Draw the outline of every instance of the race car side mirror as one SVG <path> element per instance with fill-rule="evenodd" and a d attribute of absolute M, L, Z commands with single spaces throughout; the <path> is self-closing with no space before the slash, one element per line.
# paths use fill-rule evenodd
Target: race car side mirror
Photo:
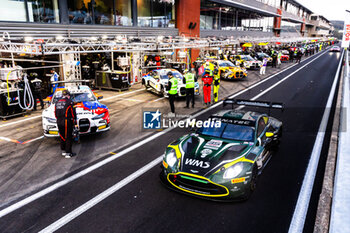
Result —
<path fill-rule="evenodd" d="M 98 99 L 99 100 L 103 99 L 103 96 L 99 96 Z"/>
<path fill-rule="evenodd" d="M 265 136 L 268 138 L 270 138 L 274 136 L 274 133 L 270 132 L 266 132 Z"/>

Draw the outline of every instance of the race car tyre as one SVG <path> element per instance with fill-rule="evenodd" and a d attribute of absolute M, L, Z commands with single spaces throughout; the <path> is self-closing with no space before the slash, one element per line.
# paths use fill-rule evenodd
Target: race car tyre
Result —
<path fill-rule="evenodd" d="M 160 92 L 162 96 L 166 96 L 165 88 L 162 86 L 161 87 L 161 91 Z"/>
<path fill-rule="evenodd" d="M 144 83 L 145 89 L 148 89 L 149 87 L 149 83 L 147 81 L 143 81 L 146 83 Z"/>
<path fill-rule="evenodd" d="M 243 197 L 243 200 L 248 200 L 253 192 L 256 188 L 257 184 L 258 173 L 258 169 L 256 164 L 254 164 L 251 175 L 251 180 Z"/>
<path fill-rule="evenodd" d="M 282 129 L 283 131 L 282 125 L 279 130 L 272 143 L 272 147 L 270 148 L 274 151 L 277 151 L 281 142 L 282 134 Z"/>
<path fill-rule="evenodd" d="M 220 77 L 221 79 L 225 79 L 225 76 L 223 72 L 220 72 Z"/>

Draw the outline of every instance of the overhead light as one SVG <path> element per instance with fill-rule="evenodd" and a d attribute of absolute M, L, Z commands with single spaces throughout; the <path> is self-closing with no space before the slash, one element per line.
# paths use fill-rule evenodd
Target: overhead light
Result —
<path fill-rule="evenodd" d="M 64 40 L 64 37 L 62 35 L 58 35 L 57 37 L 56 35 L 56 40 Z"/>
<path fill-rule="evenodd" d="M 122 36 L 118 35 L 118 37 L 117 35 L 115 39 L 118 41 L 121 41 L 122 40 Z"/>
<path fill-rule="evenodd" d="M 109 38 L 108 37 L 107 35 L 103 35 L 102 38 L 103 39 L 105 40 Z"/>
<path fill-rule="evenodd" d="M 90 40 L 96 41 L 97 39 L 97 37 L 90 37 Z"/>
<path fill-rule="evenodd" d="M 25 42 L 32 42 L 33 41 L 33 37 L 26 37 L 24 38 Z"/>

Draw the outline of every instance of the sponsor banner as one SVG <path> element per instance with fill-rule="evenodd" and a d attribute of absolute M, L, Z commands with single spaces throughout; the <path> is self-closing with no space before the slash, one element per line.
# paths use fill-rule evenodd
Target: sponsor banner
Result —
<path fill-rule="evenodd" d="M 341 47 L 346 48 L 348 48 L 350 44 L 350 11 L 346 11 L 345 16 L 344 27 L 343 34 L 342 43 Z"/>
<path fill-rule="evenodd" d="M 239 183 L 241 183 L 245 181 L 245 177 L 241 177 L 243 178 L 239 178 L 233 179 L 231 180 L 232 184 Z"/>

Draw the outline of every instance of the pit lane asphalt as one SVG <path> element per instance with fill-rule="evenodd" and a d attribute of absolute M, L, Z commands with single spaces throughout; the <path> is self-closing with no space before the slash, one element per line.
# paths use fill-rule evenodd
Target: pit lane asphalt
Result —
<path fill-rule="evenodd" d="M 112 91 L 96 91 L 104 96 L 102 103 L 106 104 L 109 108 L 111 120 L 111 130 L 104 133 L 82 137 L 81 144 L 74 145 L 73 149 L 78 155 L 74 158 L 69 160 L 63 159 L 60 155 L 59 144 L 58 140 L 45 138 L 25 145 L 6 141 L 0 139 L 0 194 L 1 198 L 0 209 L 23 197 L 40 189 L 64 176 L 68 176 L 72 173 L 93 162 L 122 147 L 126 147 L 133 144 L 152 133 L 141 130 L 141 125 L 142 109 L 151 107 L 156 108 L 161 108 L 164 113 L 169 112 L 169 107 L 168 100 L 149 92 L 145 91 L 140 84 L 132 86 L 130 92 L 117 93 Z M 0 122 L 0 137 L 24 141 L 42 137 L 41 112 L 35 112 L 24 118 L 15 118 Z M 220 98 L 224 97 L 248 87 L 274 73 L 280 72 L 280 69 L 268 67 L 266 75 L 262 77 L 257 75 L 258 71 L 249 71 L 248 78 L 243 81 L 222 81 L 219 93 Z M 195 111 L 199 111 L 203 106 L 203 97 L 199 95 L 196 99 L 196 109 L 184 109 L 184 100 L 180 99 L 175 102 L 178 113 L 185 114 L 189 114 Z M 291 63 L 284 63 L 281 68 L 290 67 Z"/>
<path fill-rule="evenodd" d="M 322 108 L 325 104 L 334 76 L 338 61 L 335 54 L 326 53 L 321 57 L 259 99 L 284 102 L 288 108 L 281 116 L 285 126 L 283 140 L 280 149 L 267 166 L 259 180 L 258 187 L 256 191 L 248 202 L 223 204 L 210 202 L 189 197 L 170 191 L 162 186 L 159 181 L 158 176 L 160 170 L 158 166 L 136 180 L 70 223 L 59 230 L 63 232 L 197 232 L 283 232 L 287 231 L 307 163 L 322 115 Z M 5 232 L 20 231 L 38 231 L 138 169 L 162 154 L 167 144 L 186 132 L 179 130 L 174 130 L 91 173 L 0 219 L 0 229 Z M 240 97 L 251 98 L 301 66 L 301 64 L 254 88 Z M 211 113 L 222 108 L 220 107 L 198 118 L 205 118 Z"/>

